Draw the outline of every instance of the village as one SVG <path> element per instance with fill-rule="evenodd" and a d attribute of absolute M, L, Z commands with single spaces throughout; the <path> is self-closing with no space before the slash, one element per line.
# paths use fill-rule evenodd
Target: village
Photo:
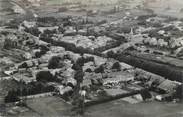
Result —
<path fill-rule="evenodd" d="M 0 112 L 0 116 L 77 116 L 78 114 L 82 116 L 99 116 L 98 113 L 88 112 L 92 106 L 103 104 L 109 104 L 118 100 L 123 101 L 120 103 L 128 103 L 130 106 L 135 104 L 150 103 L 157 103 L 178 104 L 178 115 L 182 116 L 181 106 L 183 94 L 183 41 L 183 19 L 169 16 L 164 16 L 156 14 L 153 10 L 146 8 L 145 3 L 141 5 L 131 4 L 133 6 L 127 6 L 128 3 L 121 5 L 114 4 L 109 6 L 101 5 L 93 7 L 87 6 L 80 3 L 65 4 L 57 6 L 54 4 L 49 6 L 49 8 L 44 7 L 45 3 L 43 1 L 25 1 L 25 8 L 17 8 L 17 3 L 15 9 L 16 14 L 26 14 L 30 15 L 23 18 L 18 17 L 1 23 L 0 32 Z M 34 12 L 29 10 L 30 8 L 34 9 Z M 136 117 L 142 117 L 138 113 Z M 49 14 L 45 14 L 51 11 Z"/>

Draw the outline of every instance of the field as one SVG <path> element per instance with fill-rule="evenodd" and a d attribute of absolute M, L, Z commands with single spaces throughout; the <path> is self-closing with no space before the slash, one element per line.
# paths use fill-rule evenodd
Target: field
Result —
<path fill-rule="evenodd" d="M 181 104 L 171 103 L 153 102 L 145 102 L 137 104 L 129 104 L 124 102 L 120 100 L 116 101 L 115 101 L 103 104 L 97 105 L 87 109 L 86 117 L 97 117 L 95 116 L 102 117 L 182 117 L 183 115 L 183 105 Z"/>
<path fill-rule="evenodd" d="M 31 108 L 34 112 L 35 113 L 39 115 L 40 116 L 60 116 L 60 115 L 64 116 L 68 116 L 72 113 L 70 113 L 71 107 L 72 106 L 64 102 L 63 101 L 61 98 L 57 97 L 42 97 L 44 98 L 39 98 L 31 100 L 28 100 L 27 103 L 28 107 Z M 25 112 L 24 114 L 26 114 Z"/>
<path fill-rule="evenodd" d="M 120 99 L 121 100 L 117 100 L 110 102 L 92 106 L 86 108 L 86 111 L 83 117 L 131 117 L 182 117 L 183 115 L 183 105 L 182 103 L 178 104 L 176 103 L 156 102 L 144 102 L 136 104 L 130 104 Z M 61 98 L 53 97 L 44 97 L 46 98 L 42 98 L 31 100 L 30 100 L 27 102 L 29 107 L 33 109 L 34 109 L 33 115 L 46 116 L 60 116 L 58 115 L 67 116 L 72 116 L 73 112 L 72 110 L 71 112 L 71 106 L 59 99 Z M 24 114 L 20 116 L 28 115 L 32 114 L 29 112 L 26 113 L 22 113 Z"/>

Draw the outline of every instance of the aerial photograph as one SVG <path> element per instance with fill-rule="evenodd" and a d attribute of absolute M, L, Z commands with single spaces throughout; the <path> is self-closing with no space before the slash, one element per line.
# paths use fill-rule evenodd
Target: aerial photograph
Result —
<path fill-rule="evenodd" d="M 0 117 L 183 117 L 183 0 L 0 0 Z"/>

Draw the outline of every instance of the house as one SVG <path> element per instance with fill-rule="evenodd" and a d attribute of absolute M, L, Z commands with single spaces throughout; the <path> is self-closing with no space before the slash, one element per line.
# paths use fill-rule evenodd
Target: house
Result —
<path fill-rule="evenodd" d="M 163 92 L 166 93 L 172 93 L 176 92 L 177 87 L 180 85 L 178 82 L 173 81 L 169 80 L 167 80 L 163 81 L 163 82 L 158 85 L 160 86 L 157 86 L 157 88 L 158 90 Z"/>
<path fill-rule="evenodd" d="M 71 91 L 73 91 L 72 87 L 68 86 L 66 86 L 66 87 L 62 85 L 58 85 L 57 87 L 56 85 L 55 92 L 59 95 L 63 95 L 70 92 Z"/>

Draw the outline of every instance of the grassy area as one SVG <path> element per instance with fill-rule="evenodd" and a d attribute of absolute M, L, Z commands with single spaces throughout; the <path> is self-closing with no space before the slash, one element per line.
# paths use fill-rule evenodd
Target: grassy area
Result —
<path fill-rule="evenodd" d="M 37 113 L 42 116 L 68 116 L 70 115 L 71 105 L 68 104 L 64 102 L 61 98 L 57 97 L 44 97 L 42 98 L 32 99 L 27 101 L 27 103 L 28 107 L 32 109 Z"/>
<path fill-rule="evenodd" d="M 146 102 L 135 104 L 129 104 L 121 100 L 115 100 L 115 101 L 98 105 L 93 106 L 87 109 L 86 112 L 86 117 L 182 117 L 183 115 L 183 106 L 182 104 L 172 103 L 154 102 Z"/>

